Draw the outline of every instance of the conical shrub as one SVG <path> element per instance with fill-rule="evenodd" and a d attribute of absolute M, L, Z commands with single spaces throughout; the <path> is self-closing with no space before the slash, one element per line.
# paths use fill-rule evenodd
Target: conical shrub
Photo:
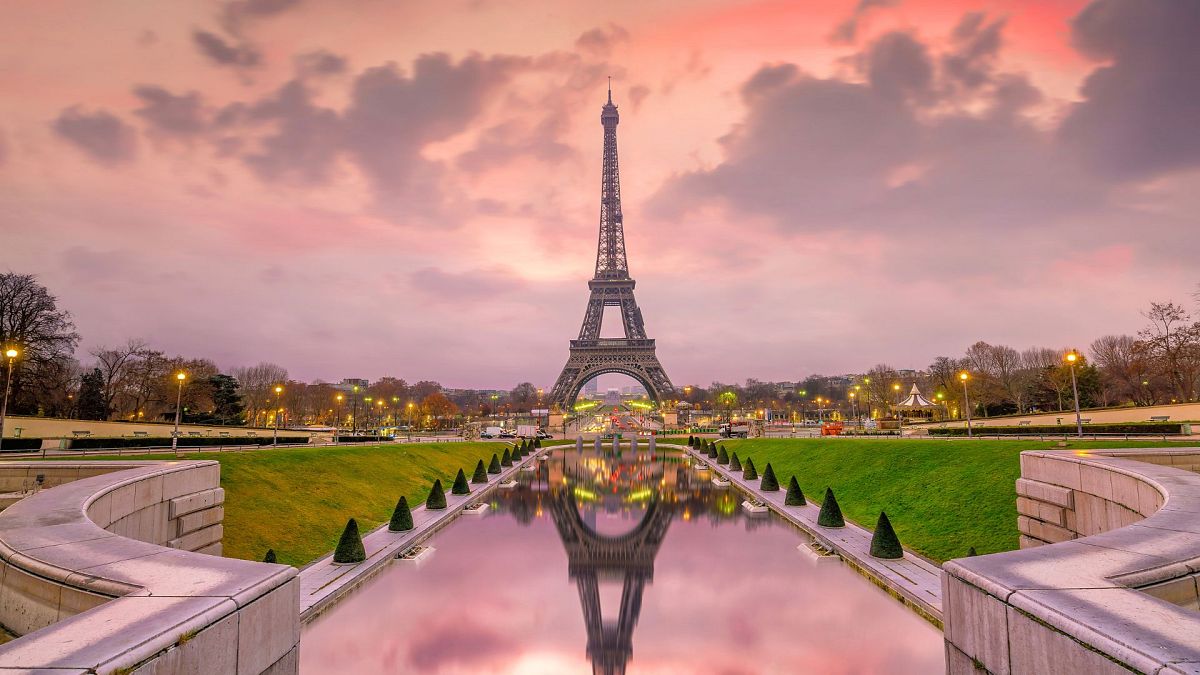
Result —
<path fill-rule="evenodd" d="M 413 529 L 414 524 L 410 508 L 407 501 L 406 497 L 401 496 L 396 505 L 390 520 L 388 528 L 391 532 L 405 531 Z"/>
<path fill-rule="evenodd" d="M 970 546 L 968 551 L 967 553 L 967 557 L 974 557 L 978 555 L 978 554 L 974 546 Z"/>
<path fill-rule="evenodd" d="M 486 484 L 488 481 L 487 471 L 481 459 L 477 463 L 471 482 L 474 484 Z"/>
<path fill-rule="evenodd" d="M 689 436 L 687 441 L 687 445 L 694 448 L 695 446 L 695 440 L 694 436 L 690 435 Z"/>
<path fill-rule="evenodd" d="M 536 448 L 540 448 L 542 447 L 542 443 L 540 438 L 535 438 L 533 442 L 533 446 Z"/>
<path fill-rule="evenodd" d="M 267 563 L 277 563 L 276 555 L 273 549 L 269 548 L 264 556 L 262 562 Z"/>
<path fill-rule="evenodd" d="M 898 559 L 903 557 L 903 548 L 885 512 L 881 512 L 871 541 L 870 554 L 874 557 L 885 559 Z"/>
<path fill-rule="evenodd" d="M 333 562 L 338 563 L 359 563 L 366 559 L 365 551 L 355 518 L 350 518 L 347 523 L 335 550 Z"/>
<path fill-rule="evenodd" d="M 471 491 L 469 484 L 462 469 L 460 468 L 457 473 L 451 491 L 455 495 L 465 495 L 470 493 Z"/>
<path fill-rule="evenodd" d="M 739 459 L 736 451 L 732 453 L 729 465 L 731 471 L 742 471 L 743 469 L 740 459 Z"/>
<path fill-rule="evenodd" d="M 487 470 L 489 474 L 497 474 L 501 473 L 502 469 L 500 460 L 497 454 L 493 454 Z"/>
<path fill-rule="evenodd" d="M 718 456 L 718 451 L 715 443 L 710 442 L 707 447 L 707 456 L 711 459 L 716 459 Z"/>
<path fill-rule="evenodd" d="M 718 451 L 718 463 L 722 465 L 726 465 L 730 463 L 730 458 L 724 446 L 719 446 Z"/>
<path fill-rule="evenodd" d="M 501 465 L 505 467 L 511 467 L 513 464 L 511 455 L 509 449 L 505 447 L 501 460 Z"/>
<path fill-rule="evenodd" d="M 754 464 L 752 458 L 747 458 L 744 464 L 743 478 L 746 480 L 754 480 L 758 478 L 758 474 Z"/>
<path fill-rule="evenodd" d="M 790 479 L 785 499 L 785 505 L 790 506 L 802 506 L 806 505 L 806 500 L 794 474 Z"/>
<path fill-rule="evenodd" d="M 762 475 L 760 487 L 761 491 L 779 491 L 779 485 L 771 464 L 768 463 Z"/>
<path fill-rule="evenodd" d="M 818 518 L 818 525 L 825 527 L 839 528 L 845 526 L 845 521 L 835 497 L 832 489 L 827 487 L 825 495 Z"/>
<path fill-rule="evenodd" d="M 445 509 L 447 505 L 445 492 L 440 479 L 436 479 L 426 500 L 426 509 L 431 510 L 436 510 Z"/>

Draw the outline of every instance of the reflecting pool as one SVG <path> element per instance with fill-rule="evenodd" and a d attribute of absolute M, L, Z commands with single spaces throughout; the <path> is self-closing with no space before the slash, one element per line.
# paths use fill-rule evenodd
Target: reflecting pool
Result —
<path fill-rule="evenodd" d="M 558 450 L 534 472 L 522 472 L 518 488 L 494 491 L 483 515 L 462 515 L 425 544 L 435 550 L 418 562 L 397 561 L 303 630 L 300 673 L 542 674 L 599 673 L 718 673 L 926 674 L 944 672 L 942 633 L 840 562 L 816 561 L 797 549 L 808 537 L 774 515 L 745 515 L 738 492 L 713 487 L 709 472 L 699 472 L 678 455 L 578 452 Z"/>

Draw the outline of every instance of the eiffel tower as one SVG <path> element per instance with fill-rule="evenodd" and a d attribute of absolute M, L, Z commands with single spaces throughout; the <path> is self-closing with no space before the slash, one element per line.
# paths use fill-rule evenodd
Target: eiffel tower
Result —
<path fill-rule="evenodd" d="M 619 182 L 616 130 L 619 120 L 617 106 L 613 104 L 610 83 L 607 102 L 602 109 L 601 120 L 604 130 L 604 146 L 600 224 L 597 258 L 594 277 L 589 282 L 590 296 L 578 339 L 570 341 L 570 355 L 551 393 L 550 402 L 567 412 L 584 384 L 598 375 L 609 373 L 625 374 L 641 383 L 654 401 L 675 389 L 655 354 L 655 341 L 646 337 L 642 315 L 634 296 L 635 281 L 629 275 L 625 246 Z M 600 338 L 604 307 L 620 307 L 625 338 Z"/>

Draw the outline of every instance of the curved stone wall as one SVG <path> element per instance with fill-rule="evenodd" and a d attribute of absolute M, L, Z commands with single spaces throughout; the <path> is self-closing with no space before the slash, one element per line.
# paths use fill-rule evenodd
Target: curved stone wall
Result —
<path fill-rule="evenodd" d="M 45 487 L 0 512 L 0 623 L 24 636 L 0 647 L 0 669 L 51 669 L 63 673 L 223 673 L 227 674 L 296 673 L 299 632 L 296 569 L 219 557 L 223 514 L 223 491 L 219 486 L 219 463 L 212 461 L 172 461 L 168 462 L 28 462 L 0 464 L 0 489 L 16 492 L 38 484 Z"/>
<path fill-rule="evenodd" d="M 1022 550 L 951 561 L 944 565 L 942 576 L 948 672 L 1005 674 L 1042 673 L 1200 673 L 1200 618 L 1197 589 L 1200 558 L 1200 448 L 1144 450 L 1024 452 L 1021 456 L 1022 477 L 1016 482 Z"/>

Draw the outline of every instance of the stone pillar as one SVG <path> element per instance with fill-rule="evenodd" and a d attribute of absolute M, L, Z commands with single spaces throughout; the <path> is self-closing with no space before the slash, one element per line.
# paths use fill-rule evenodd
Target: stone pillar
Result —
<path fill-rule="evenodd" d="M 649 452 L 653 453 L 656 452 L 656 436 L 650 435 L 648 442 L 648 446 Z"/>
<path fill-rule="evenodd" d="M 631 451 L 636 453 L 638 449 L 638 438 L 635 436 L 631 438 Z"/>
<path fill-rule="evenodd" d="M 581 453 L 583 449 L 583 440 L 582 436 L 578 436 L 576 443 L 576 450 Z"/>

